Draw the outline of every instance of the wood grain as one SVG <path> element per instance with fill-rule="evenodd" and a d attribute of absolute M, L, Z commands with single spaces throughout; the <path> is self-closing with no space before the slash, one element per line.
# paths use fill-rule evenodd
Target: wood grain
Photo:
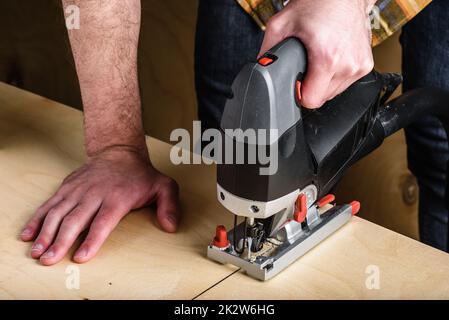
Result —
<path fill-rule="evenodd" d="M 169 145 L 153 139 L 148 138 L 152 161 L 161 171 L 177 179 L 181 186 L 181 198 L 184 214 L 179 234 L 173 235 L 162 232 L 157 226 L 152 208 L 140 210 L 127 216 L 109 238 L 96 258 L 88 264 L 76 265 L 67 258 L 55 266 L 50 268 L 42 266 L 28 256 L 31 244 L 20 241 L 18 236 L 25 222 L 39 205 L 54 192 L 63 178 L 83 162 L 84 157 L 82 133 L 82 114 L 78 111 L 62 106 L 40 97 L 0 84 L 0 193 L 1 197 L 0 214 L 0 298 L 81 298 L 96 299 L 129 298 L 142 299 L 179 298 L 190 299 L 231 273 L 234 268 L 219 266 L 205 258 L 206 247 L 211 240 L 216 224 L 231 221 L 232 217 L 215 201 L 215 171 L 213 167 L 200 166 L 188 167 L 170 165 L 169 156 Z M 71 265 L 80 267 L 81 284 L 79 290 L 67 290 L 65 284 L 67 277 L 66 268 Z"/>

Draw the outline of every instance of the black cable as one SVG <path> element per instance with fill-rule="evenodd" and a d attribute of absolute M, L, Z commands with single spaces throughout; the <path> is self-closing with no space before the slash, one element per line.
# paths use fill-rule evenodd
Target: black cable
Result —
<path fill-rule="evenodd" d="M 449 91 L 435 88 L 420 88 L 405 93 L 397 98 L 392 100 L 379 110 L 375 122 L 371 131 L 363 144 L 350 160 L 351 164 L 356 162 L 380 146 L 385 138 L 406 127 L 427 115 L 434 115 L 440 120 L 449 138 Z M 445 196 L 446 208 L 449 212 L 449 162 L 446 169 L 446 192 Z M 447 250 L 449 253 L 449 222 L 447 225 Z"/>
<path fill-rule="evenodd" d="M 427 115 L 434 115 L 440 120 L 449 138 L 449 92 L 445 90 L 434 88 L 421 88 L 407 92 L 388 103 L 379 113 L 377 120 L 378 125 L 380 124 L 384 132 L 384 139 L 397 131 L 406 127 L 421 118 Z M 446 168 L 446 193 L 445 195 L 446 207 L 449 211 L 449 162 Z M 446 251 L 449 251 L 449 221 L 447 227 L 447 246 Z"/>

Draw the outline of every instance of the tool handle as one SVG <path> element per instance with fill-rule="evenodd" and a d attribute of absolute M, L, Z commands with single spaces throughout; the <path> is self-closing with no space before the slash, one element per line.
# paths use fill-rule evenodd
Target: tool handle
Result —
<path fill-rule="evenodd" d="M 307 55 L 305 47 L 298 39 L 288 38 L 269 50 L 257 60 L 244 66 L 237 76 L 232 85 L 233 97 L 226 102 L 220 126 L 224 129 L 253 129 L 257 130 L 262 129 L 268 130 L 277 129 L 280 136 L 297 123 L 301 118 L 298 97 L 300 86 L 296 83 L 302 81 L 307 69 Z"/>
<path fill-rule="evenodd" d="M 287 38 L 269 50 L 258 59 L 258 64 L 267 67 L 273 64 L 273 68 L 267 69 L 273 76 L 273 84 L 279 83 L 279 85 L 293 88 L 295 100 L 299 105 L 301 93 L 301 85 L 298 87 L 298 82 L 301 84 L 307 71 L 307 66 L 308 62 L 307 51 L 303 43 L 298 38 Z M 275 64 L 277 60 L 279 63 Z"/>

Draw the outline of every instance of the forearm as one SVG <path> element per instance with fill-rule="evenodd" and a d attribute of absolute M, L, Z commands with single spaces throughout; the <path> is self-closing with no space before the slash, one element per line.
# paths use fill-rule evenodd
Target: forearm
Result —
<path fill-rule="evenodd" d="M 69 30 L 69 36 L 80 85 L 84 110 L 86 150 L 89 157 L 115 146 L 124 146 L 146 152 L 146 148 L 141 115 L 141 107 L 137 71 L 137 53 L 141 14 L 140 0 L 111 0 L 107 1 L 93 0 L 62 0 L 64 7 L 75 3 L 80 9 L 81 25 L 79 30 Z"/>

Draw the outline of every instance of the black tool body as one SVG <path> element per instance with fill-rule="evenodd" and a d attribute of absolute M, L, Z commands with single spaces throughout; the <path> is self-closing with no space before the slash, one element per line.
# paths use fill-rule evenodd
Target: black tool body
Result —
<path fill-rule="evenodd" d="M 301 83 L 307 71 L 307 54 L 304 47 L 298 39 L 289 38 L 270 50 L 259 60 L 244 67 L 233 83 L 233 98 L 227 101 L 221 124 L 224 140 L 232 140 L 237 144 L 243 144 L 246 150 L 257 148 L 268 148 L 271 153 L 277 152 L 278 164 L 276 173 L 269 175 L 261 175 L 259 169 L 267 166 L 261 163 L 227 164 L 218 164 L 218 184 L 229 192 L 242 198 L 258 201 L 269 202 L 312 184 L 318 188 L 318 198 L 327 194 L 336 184 L 346 169 L 355 162 L 379 146 L 386 136 L 407 125 L 423 114 L 430 113 L 438 114 L 444 119 L 449 113 L 449 94 L 443 91 L 435 89 L 406 94 L 384 106 L 386 101 L 401 82 L 401 76 L 394 74 L 383 74 L 373 71 L 355 83 L 347 90 L 317 110 L 307 110 L 301 107 L 299 99 Z M 225 129 L 256 129 L 277 129 L 278 137 L 264 144 L 228 136 Z"/>

